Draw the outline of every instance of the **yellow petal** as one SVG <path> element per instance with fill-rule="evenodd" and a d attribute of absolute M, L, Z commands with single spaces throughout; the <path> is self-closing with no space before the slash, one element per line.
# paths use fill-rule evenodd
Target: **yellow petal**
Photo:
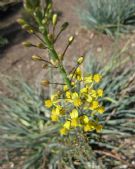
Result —
<path fill-rule="evenodd" d="M 71 98 L 71 94 L 68 90 L 66 93 L 66 96 L 69 100 Z"/>
<path fill-rule="evenodd" d="M 92 75 L 90 75 L 85 77 L 84 78 L 84 83 L 92 83 L 93 81 L 92 77 L 93 79 Z"/>
<path fill-rule="evenodd" d="M 70 121 L 66 121 L 64 124 L 64 128 L 68 129 L 69 131 L 70 127 Z"/>
<path fill-rule="evenodd" d="M 97 125 L 95 128 L 97 132 L 102 132 L 100 131 L 104 128 L 103 127 L 102 125 Z"/>
<path fill-rule="evenodd" d="M 103 89 L 98 89 L 97 92 L 98 96 L 101 97 L 103 96 Z"/>
<path fill-rule="evenodd" d="M 58 121 L 59 119 L 57 115 L 51 115 L 51 120 L 54 122 Z"/>
<path fill-rule="evenodd" d="M 96 110 L 101 114 L 105 112 L 105 107 L 101 106 Z"/>
<path fill-rule="evenodd" d="M 78 117 L 78 111 L 75 109 L 74 108 L 70 114 L 71 119 L 74 119 Z"/>
<path fill-rule="evenodd" d="M 74 102 L 73 100 L 74 106 L 78 107 L 81 106 L 82 102 L 81 103 L 81 99 L 77 98 L 79 99 L 75 99 Z"/>
<path fill-rule="evenodd" d="M 61 136 L 62 135 L 66 135 L 68 131 L 66 128 L 61 128 L 60 131 Z"/>
<path fill-rule="evenodd" d="M 86 125 L 89 121 L 89 120 L 88 116 L 84 115 L 83 117 L 83 121 Z"/>
<path fill-rule="evenodd" d="M 45 106 L 48 108 L 50 108 L 53 104 L 51 100 L 46 100 L 45 102 Z"/>
<path fill-rule="evenodd" d="M 99 83 L 101 81 L 102 77 L 100 74 L 96 74 L 93 76 L 93 80 L 97 83 Z"/>
<path fill-rule="evenodd" d="M 72 119 L 71 122 L 71 127 L 77 127 L 78 125 L 78 120 L 76 119 Z"/>

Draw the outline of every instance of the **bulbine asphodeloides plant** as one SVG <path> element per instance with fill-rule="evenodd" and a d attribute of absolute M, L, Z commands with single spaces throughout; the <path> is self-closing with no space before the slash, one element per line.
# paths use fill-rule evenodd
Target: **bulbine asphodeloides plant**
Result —
<path fill-rule="evenodd" d="M 55 43 L 58 39 L 61 34 L 68 26 L 67 22 L 63 23 L 59 30 L 57 35 L 55 29 L 57 25 L 58 17 L 57 13 L 53 13 L 53 2 L 50 0 L 46 0 L 45 4 L 39 0 L 24 0 L 24 7 L 29 14 L 30 14 L 33 19 L 34 24 L 30 24 L 23 19 L 18 19 L 19 24 L 26 30 L 30 33 L 36 36 L 41 42 L 37 45 L 33 44 L 30 42 L 24 42 L 23 45 L 27 47 L 34 47 L 42 49 L 47 50 L 49 56 L 48 58 L 44 58 L 40 56 L 34 55 L 32 57 L 33 60 L 42 62 L 44 63 L 43 68 L 51 67 L 53 69 L 58 69 L 61 76 L 62 76 L 63 81 L 62 83 L 56 82 L 52 84 L 61 85 L 61 88 L 56 92 L 52 94 L 49 98 L 44 101 L 45 106 L 50 112 L 50 119 L 53 123 L 57 123 L 59 126 L 59 131 L 61 135 L 65 135 L 72 134 L 90 132 L 100 132 L 103 127 L 100 123 L 100 117 L 102 113 L 103 113 L 105 109 L 102 104 L 100 100 L 103 95 L 103 90 L 100 88 L 98 88 L 98 84 L 102 79 L 102 75 L 97 73 L 95 74 L 87 74 L 87 72 L 81 72 L 81 66 L 85 58 L 83 55 L 79 57 L 76 62 L 76 66 L 74 66 L 70 72 L 66 70 L 63 63 L 67 49 L 71 45 L 74 40 L 74 36 L 69 36 L 68 43 L 62 54 L 58 53 L 55 47 Z M 51 85 L 51 82 L 45 78 L 41 83 L 46 86 Z"/>

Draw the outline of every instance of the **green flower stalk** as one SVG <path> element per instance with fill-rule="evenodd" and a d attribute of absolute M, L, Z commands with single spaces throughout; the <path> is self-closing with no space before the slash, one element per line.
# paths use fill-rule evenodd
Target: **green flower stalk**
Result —
<path fill-rule="evenodd" d="M 89 74 L 84 75 L 81 71 L 80 66 L 84 61 L 84 57 L 82 56 L 78 59 L 75 67 L 68 73 L 63 64 L 64 59 L 67 51 L 69 47 L 74 41 L 74 36 L 70 36 L 66 46 L 62 53 L 63 54 L 58 54 L 56 49 L 54 45 L 63 31 L 68 27 L 68 23 L 66 21 L 61 27 L 56 35 L 55 29 L 57 25 L 58 20 L 58 16 L 55 12 L 54 14 L 52 6 L 53 6 L 52 1 L 46 1 L 46 4 L 44 8 L 39 5 L 42 4 L 38 0 L 34 2 L 30 0 L 25 0 L 24 6 L 26 10 L 30 13 L 34 20 L 36 25 L 31 25 L 26 21 L 20 18 L 19 22 L 25 30 L 26 29 L 29 33 L 34 34 L 41 42 L 42 45 L 35 45 L 27 42 L 23 44 L 27 47 L 35 47 L 45 49 L 47 49 L 49 54 L 49 61 L 37 55 L 33 55 L 32 58 L 34 61 L 38 61 L 45 62 L 45 67 L 58 68 L 59 72 L 63 79 L 64 83 L 53 82 L 51 76 L 51 81 L 47 80 L 44 80 L 40 83 L 45 86 L 49 86 L 51 84 L 60 85 L 64 85 L 56 94 L 52 93 L 50 99 L 45 100 L 45 106 L 51 111 L 50 115 L 50 119 L 54 122 L 58 123 L 60 130 L 61 135 L 66 135 L 70 130 L 75 129 L 80 132 L 81 129 L 84 132 L 90 132 L 95 131 L 99 132 L 103 127 L 99 121 L 99 116 L 103 113 L 105 109 L 100 101 L 103 94 L 103 90 L 97 88 L 97 83 L 99 83 L 102 76 L 99 74 L 93 74 L 95 75 Z"/>
<path fill-rule="evenodd" d="M 57 24 L 58 19 L 58 15 L 57 14 L 53 14 L 52 9 L 52 2 L 50 1 L 46 1 L 46 5 L 42 11 L 40 4 L 40 0 L 33 1 L 29 0 L 25 0 L 24 3 L 24 7 L 26 10 L 32 17 L 35 21 L 36 25 L 36 28 L 33 26 L 29 24 L 23 19 L 19 19 L 18 21 L 21 26 L 30 33 L 34 34 L 40 40 L 41 40 L 45 47 L 45 49 L 48 49 L 50 60 L 52 60 L 54 64 L 54 66 L 58 67 L 60 73 L 66 85 L 70 88 L 72 87 L 70 79 L 68 78 L 68 74 L 65 69 L 62 62 L 63 59 L 60 58 L 55 48 L 54 49 L 54 44 L 57 40 L 61 33 L 67 28 L 68 24 L 66 23 L 63 24 L 59 32 L 55 38 L 55 28 Z M 54 27 L 53 28 L 53 32 L 50 31 L 50 26 Z M 66 52 L 67 51 L 64 51 L 62 57 L 63 58 Z M 71 45 L 72 42 L 71 41 L 68 45 L 68 46 Z M 30 47 L 30 45 L 26 45 L 28 44 L 24 43 L 25 45 Z M 32 45 L 31 46 L 36 47 L 36 45 Z M 41 34 L 42 38 L 40 36 Z"/>

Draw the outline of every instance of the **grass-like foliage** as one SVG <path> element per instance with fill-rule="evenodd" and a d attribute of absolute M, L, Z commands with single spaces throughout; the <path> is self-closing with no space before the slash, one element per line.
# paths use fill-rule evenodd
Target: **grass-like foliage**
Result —
<path fill-rule="evenodd" d="M 6 82 L 7 86 L 8 96 L 0 96 L 0 104 L 1 102 L 0 114 L 1 118 L 0 123 L 0 130 L 2 133 L 1 135 L 0 146 L 8 151 L 8 160 L 14 162 L 15 166 L 21 167 L 24 169 L 28 169 L 33 168 L 37 169 L 44 168 L 57 168 L 62 169 L 68 167 L 72 168 L 73 165 L 78 166 L 85 166 L 87 169 L 86 159 L 92 159 L 89 155 L 91 152 L 91 148 L 85 143 L 81 142 L 83 148 L 85 149 L 80 152 L 80 148 L 77 143 L 76 145 L 71 141 L 75 141 L 75 139 L 71 137 L 66 138 L 60 137 L 58 130 L 58 125 L 52 124 L 49 119 L 48 112 L 44 107 L 42 102 L 44 97 L 38 94 L 34 88 L 30 87 L 27 83 L 22 80 L 18 78 L 13 80 L 11 78 L 1 76 L 2 80 Z M 7 162 L 6 157 L 0 163 L 1 165 L 5 161 Z M 78 138 L 78 142 L 82 139 Z M 78 157 L 78 152 L 81 154 Z M 77 163 L 73 164 L 73 161 Z"/>
<path fill-rule="evenodd" d="M 135 1 L 133 0 L 84 0 L 84 6 L 80 11 L 80 16 L 84 24 L 85 25 L 89 28 L 91 28 L 102 32 L 112 36 L 112 35 L 116 35 L 117 33 L 124 32 L 128 32 L 128 31 L 133 29 L 135 24 Z"/>
<path fill-rule="evenodd" d="M 134 97 L 135 90 L 133 82 L 135 77 L 134 71 L 134 66 L 125 68 L 126 60 L 120 62 L 119 56 L 116 57 L 112 57 L 112 60 L 103 67 L 94 59 L 86 57 L 84 71 L 93 73 L 100 72 L 104 77 L 102 82 L 99 87 L 103 88 L 105 92 L 105 96 L 103 100 L 106 110 L 101 120 L 104 128 L 101 134 L 99 135 L 92 133 L 87 134 L 86 139 L 90 139 L 89 144 L 82 139 L 76 137 L 76 144 L 72 144 L 72 140 L 75 140 L 74 136 L 60 137 L 58 131 L 58 125 L 52 125 L 48 119 L 48 111 L 44 107 L 42 102 L 43 96 L 39 95 L 34 88 L 31 87 L 22 80 L 11 80 L 10 78 L 6 78 L 8 83 L 8 88 L 11 92 L 10 97 L 4 96 L 0 96 L 1 108 L 0 110 L 1 114 L 0 129 L 2 132 L 1 141 L 1 146 L 5 148 L 11 148 L 8 150 L 14 150 L 14 154 L 10 152 L 9 156 L 13 161 L 14 155 L 18 156 L 18 154 L 26 159 L 24 167 L 25 169 L 30 168 L 33 166 L 36 168 L 49 167 L 62 169 L 67 167 L 76 168 L 74 167 L 83 168 L 89 168 L 93 166 L 98 167 L 95 163 L 92 163 L 94 157 L 91 147 L 99 154 L 107 151 L 109 155 L 109 158 L 105 157 L 102 165 L 109 166 L 121 165 L 121 159 L 117 158 L 118 153 L 126 153 L 118 146 L 120 145 L 118 140 L 131 137 L 135 132 L 134 124 L 135 116 L 135 95 Z M 116 154 L 111 154 L 112 149 Z M 81 148 L 77 146 L 81 144 Z"/>

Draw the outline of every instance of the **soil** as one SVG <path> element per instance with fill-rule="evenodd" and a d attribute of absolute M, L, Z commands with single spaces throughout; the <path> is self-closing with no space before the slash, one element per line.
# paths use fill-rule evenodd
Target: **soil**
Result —
<path fill-rule="evenodd" d="M 67 40 L 70 35 L 74 35 L 75 39 L 72 45 L 67 52 L 65 58 L 67 66 L 70 71 L 71 67 L 78 56 L 84 55 L 88 53 L 97 58 L 103 62 L 106 62 L 114 52 L 123 49 L 134 59 L 135 47 L 135 33 L 125 35 L 120 38 L 116 40 L 112 39 L 109 37 L 100 33 L 95 32 L 87 29 L 82 25 L 77 14 L 76 9 L 80 4 L 80 0 L 66 0 L 68 1 L 54 0 L 54 6 L 56 11 L 60 11 L 62 14 L 59 21 L 58 28 L 64 21 L 68 21 L 70 23 L 69 27 L 63 34 L 59 39 L 56 45 L 58 53 L 62 53 L 66 45 Z M 9 40 L 9 44 L 5 48 L 0 50 L 0 73 L 8 75 L 14 78 L 18 73 L 22 75 L 21 76 L 32 84 L 40 84 L 40 80 L 47 77 L 47 71 L 42 69 L 40 63 L 35 62 L 30 59 L 33 54 L 42 55 L 45 59 L 47 56 L 47 52 L 43 50 L 35 48 L 26 48 L 22 46 L 22 41 L 30 41 L 36 44 L 40 41 L 34 37 L 29 35 L 25 32 L 21 30 L 19 25 L 16 23 L 16 19 L 21 17 L 21 12 L 20 7 L 18 11 L 12 15 L 10 15 L 4 19 L 0 17 L 0 25 L 5 26 L 6 28 L 5 32 L 8 32 L 12 30 L 12 33 L 8 34 Z M 12 163 L 10 167 L 3 167 L 0 169 L 12 168 Z M 4 87 L 0 86 L 0 92 L 3 92 L 3 88 Z M 105 56 L 103 60 L 103 56 Z"/>

